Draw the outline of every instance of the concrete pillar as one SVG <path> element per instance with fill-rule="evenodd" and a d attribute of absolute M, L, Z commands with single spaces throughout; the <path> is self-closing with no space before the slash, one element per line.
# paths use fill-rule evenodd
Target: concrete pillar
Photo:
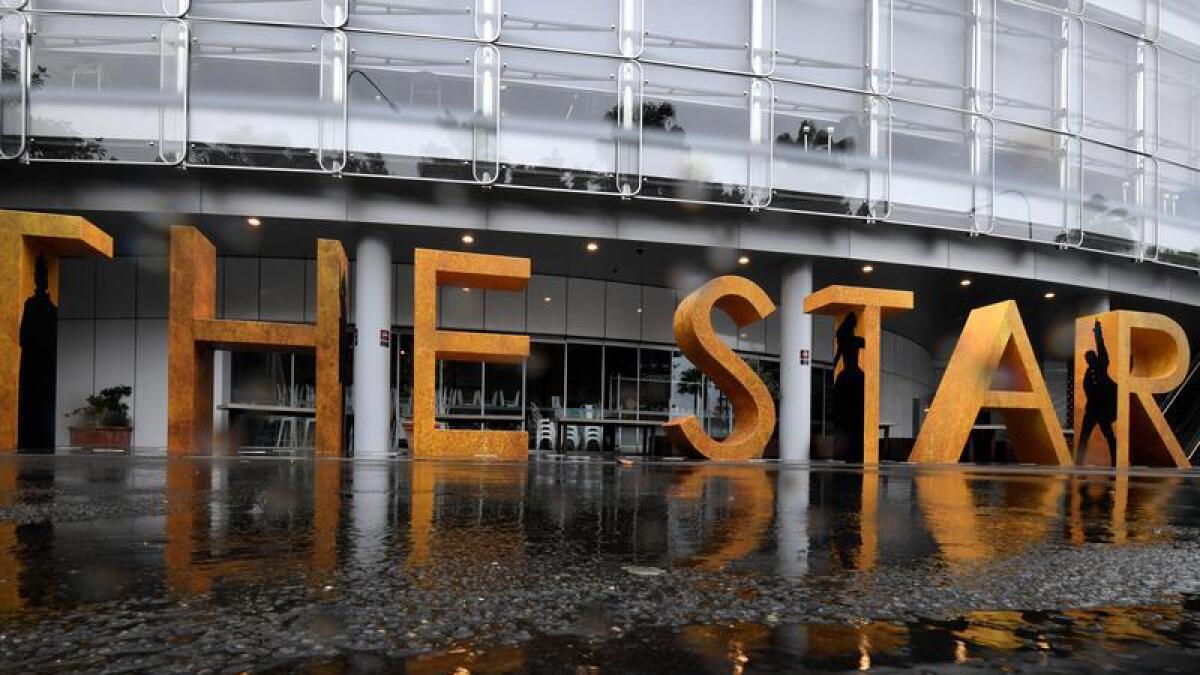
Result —
<path fill-rule="evenodd" d="M 785 263 L 782 275 L 780 307 L 781 335 L 781 369 L 779 423 L 780 447 L 780 460 L 784 462 L 807 462 L 810 457 L 811 435 L 811 381 L 812 317 L 803 311 L 804 300 L 813 290 L 812 262 L 808 260 L 796 260 Z M 802 353 L 808 354 L 803 364 Z"/>
<path fill-rule="evenodd" d="M 390 450 L 391 397 L 390 392 L 390 351 L 392 304 L 392 265 L 390 245 L 384 238 L 368 236 L 359 241 L 355 260 L 354 317 L 357 334 L 353 365 L 354 454 L 358 457 L 385 456 Z"/>

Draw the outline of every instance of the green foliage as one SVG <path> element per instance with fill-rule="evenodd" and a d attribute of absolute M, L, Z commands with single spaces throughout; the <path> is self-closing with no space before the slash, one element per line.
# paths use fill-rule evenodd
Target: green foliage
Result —
<path fill-rule="evenodd" d="M 98 393 L 87 398 L 87 405 L 71 412 L 67 416 L 78 416 L 83 423 L 88 426 L 109 427 L 131 427 L 131 420 L 129 416 L 129 405 L 121 400 L 132 394 L 132 387 L 125 385 L 105 388 Z"/>

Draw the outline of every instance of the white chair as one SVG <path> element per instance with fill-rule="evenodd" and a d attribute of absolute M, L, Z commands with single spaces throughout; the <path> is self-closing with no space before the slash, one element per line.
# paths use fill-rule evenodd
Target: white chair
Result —
<path fill-rule="evenodd" d="M 589 449 L 594 442 L 598 450 L 603 450 L 603 436 L 601 428 L 597 426 L 586 426 L 583 431 L 583 450 Z M 589 404 L 584 406 L 584 417 L 588 419 L 595 419 L 596 412 L 593 405 Z"/>
<path fill-rule="evenodd" d="M 547 442 L 547 449 L 554 449 L 555 445 L 555 426 L 553 420 L 547 418 L 542 415 L 540 409 L 534 404 L 530 404 L 530 414 L 534 424 L 535 434 L 535 449 L 543 449 L 543 441 Z"/>

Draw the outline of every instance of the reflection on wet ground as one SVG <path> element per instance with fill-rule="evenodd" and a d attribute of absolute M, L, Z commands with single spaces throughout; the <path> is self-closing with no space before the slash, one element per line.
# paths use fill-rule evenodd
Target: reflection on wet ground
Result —
<path fill-rule="evenodd" d="M 595 461 L 536 461 L 526 464 L 319 461 L 278 459 L 180 460 L 64 456 L 0 458 L 0 672 L 260 670 L 266 672 L 778 672 L 916 668 L 1062 671 L 1200 669 L 1200 574 L 1200 498 L 1193 473 L 1114 474 L 889 466 L 873 471 L 836 466 L 617 464 Z"/>

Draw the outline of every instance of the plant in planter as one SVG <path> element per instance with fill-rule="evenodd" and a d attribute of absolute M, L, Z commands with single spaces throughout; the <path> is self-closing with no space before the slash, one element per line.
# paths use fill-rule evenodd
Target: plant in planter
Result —
<path fill-rule="evenodd" d="M 125 385 L 105 388 L 98 393 L 87 398 L 87 405 L 70 412 L 67 417 L 74 417 L 80 422 L 70 427 L 70 441 L 72 446 L 88 449 L 95 449 L 99 448 L 129 450 L 131 446 L 132 434 L 132 425 L 129 413 L 129 405 L 122 400 L 132 394 L 132 387 Z"/>

